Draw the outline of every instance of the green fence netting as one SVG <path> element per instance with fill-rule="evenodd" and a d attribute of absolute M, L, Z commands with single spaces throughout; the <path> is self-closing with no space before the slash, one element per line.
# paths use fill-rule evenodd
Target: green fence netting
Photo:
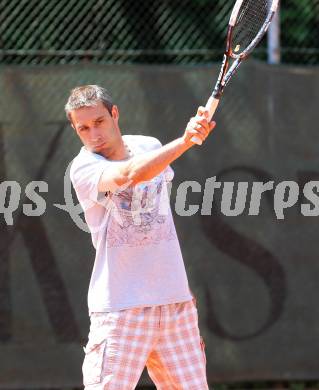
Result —
<path fill-rule="evenodd" d="M 0 5 L 0 62 L 7 64 L 57 64 L 86 62 L 101 63 L 161 63 L 190 64 L 205 63 L 220 60 L 224 47 L 226 28 L 234 1 L 230 0 L 137 0 L 62 0 L 58 1 L 40 0 L 1 0 Z M 283 61 L 287 63 L 319 64 L 319 0 L 283 0 L 281 6 L 281 47 Z M 266 41 L 255 55 L 262 59 L 266 59 Z"/>

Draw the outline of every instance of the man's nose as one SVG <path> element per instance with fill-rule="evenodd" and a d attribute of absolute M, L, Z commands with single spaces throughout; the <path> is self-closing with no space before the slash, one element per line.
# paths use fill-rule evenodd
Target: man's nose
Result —
<path fill-rule="evenodd" d="M 102 137 L 99 130 L 93 127 L 91 130 L 91 135 L 92 141 L 97 141 L 101 139 L 102 139 Z"/>

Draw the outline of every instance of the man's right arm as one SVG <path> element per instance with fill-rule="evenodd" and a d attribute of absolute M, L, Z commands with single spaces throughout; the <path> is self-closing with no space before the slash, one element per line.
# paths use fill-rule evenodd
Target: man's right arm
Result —
<path fill-rule="evenodd" d="M 144 181 L 150 180 L 162 172 L 169 165 L 194 145 L 190 138 L 195 136 L 204 141 L 215 126 L 214 122 L 209 123 L 207 120 L 208 116 L 208 111 L 200 107 L 195 117 L 190 120 L 185 131 L 183 136 L 155 150 L 134 157 L 127 161 L 117 164 L 116 169 L 110 170 L 106 170 L 101 176 L 98 186 L 98 192 L 104 192 L 108 191 L 115 192 L 120 186 L 132 186 Z"/>

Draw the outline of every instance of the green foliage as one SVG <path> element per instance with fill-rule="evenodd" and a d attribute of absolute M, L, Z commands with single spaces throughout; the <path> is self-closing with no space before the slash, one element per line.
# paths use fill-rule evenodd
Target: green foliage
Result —
<path fill-rule="evenodd" d="M 317 64 L 319 63 L 319 0 L 283 0 L 281 7 L 281 41 L 283 49 L 283 61 L 300 63 Z"/>

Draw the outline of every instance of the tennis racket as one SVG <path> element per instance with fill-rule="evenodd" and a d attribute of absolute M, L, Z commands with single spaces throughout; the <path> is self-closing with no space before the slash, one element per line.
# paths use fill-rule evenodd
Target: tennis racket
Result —
<path fill-rule="evenodd" d="M 266 32 L 275 14 L 278 7 L 279 0 L 237 0 L 232 11 L 228 27 L 226 48 L 220 73 L 216 84 L 212 94 L 207 103 L 206 108 L 209 112 L 209 121 L 211 121 L 217 108 L 222 95 L 226 86 L 241 64 L 247 58 L 262 39 Z M 195 136 L 191 140 L 200 146 L 203 142 Z"/>

